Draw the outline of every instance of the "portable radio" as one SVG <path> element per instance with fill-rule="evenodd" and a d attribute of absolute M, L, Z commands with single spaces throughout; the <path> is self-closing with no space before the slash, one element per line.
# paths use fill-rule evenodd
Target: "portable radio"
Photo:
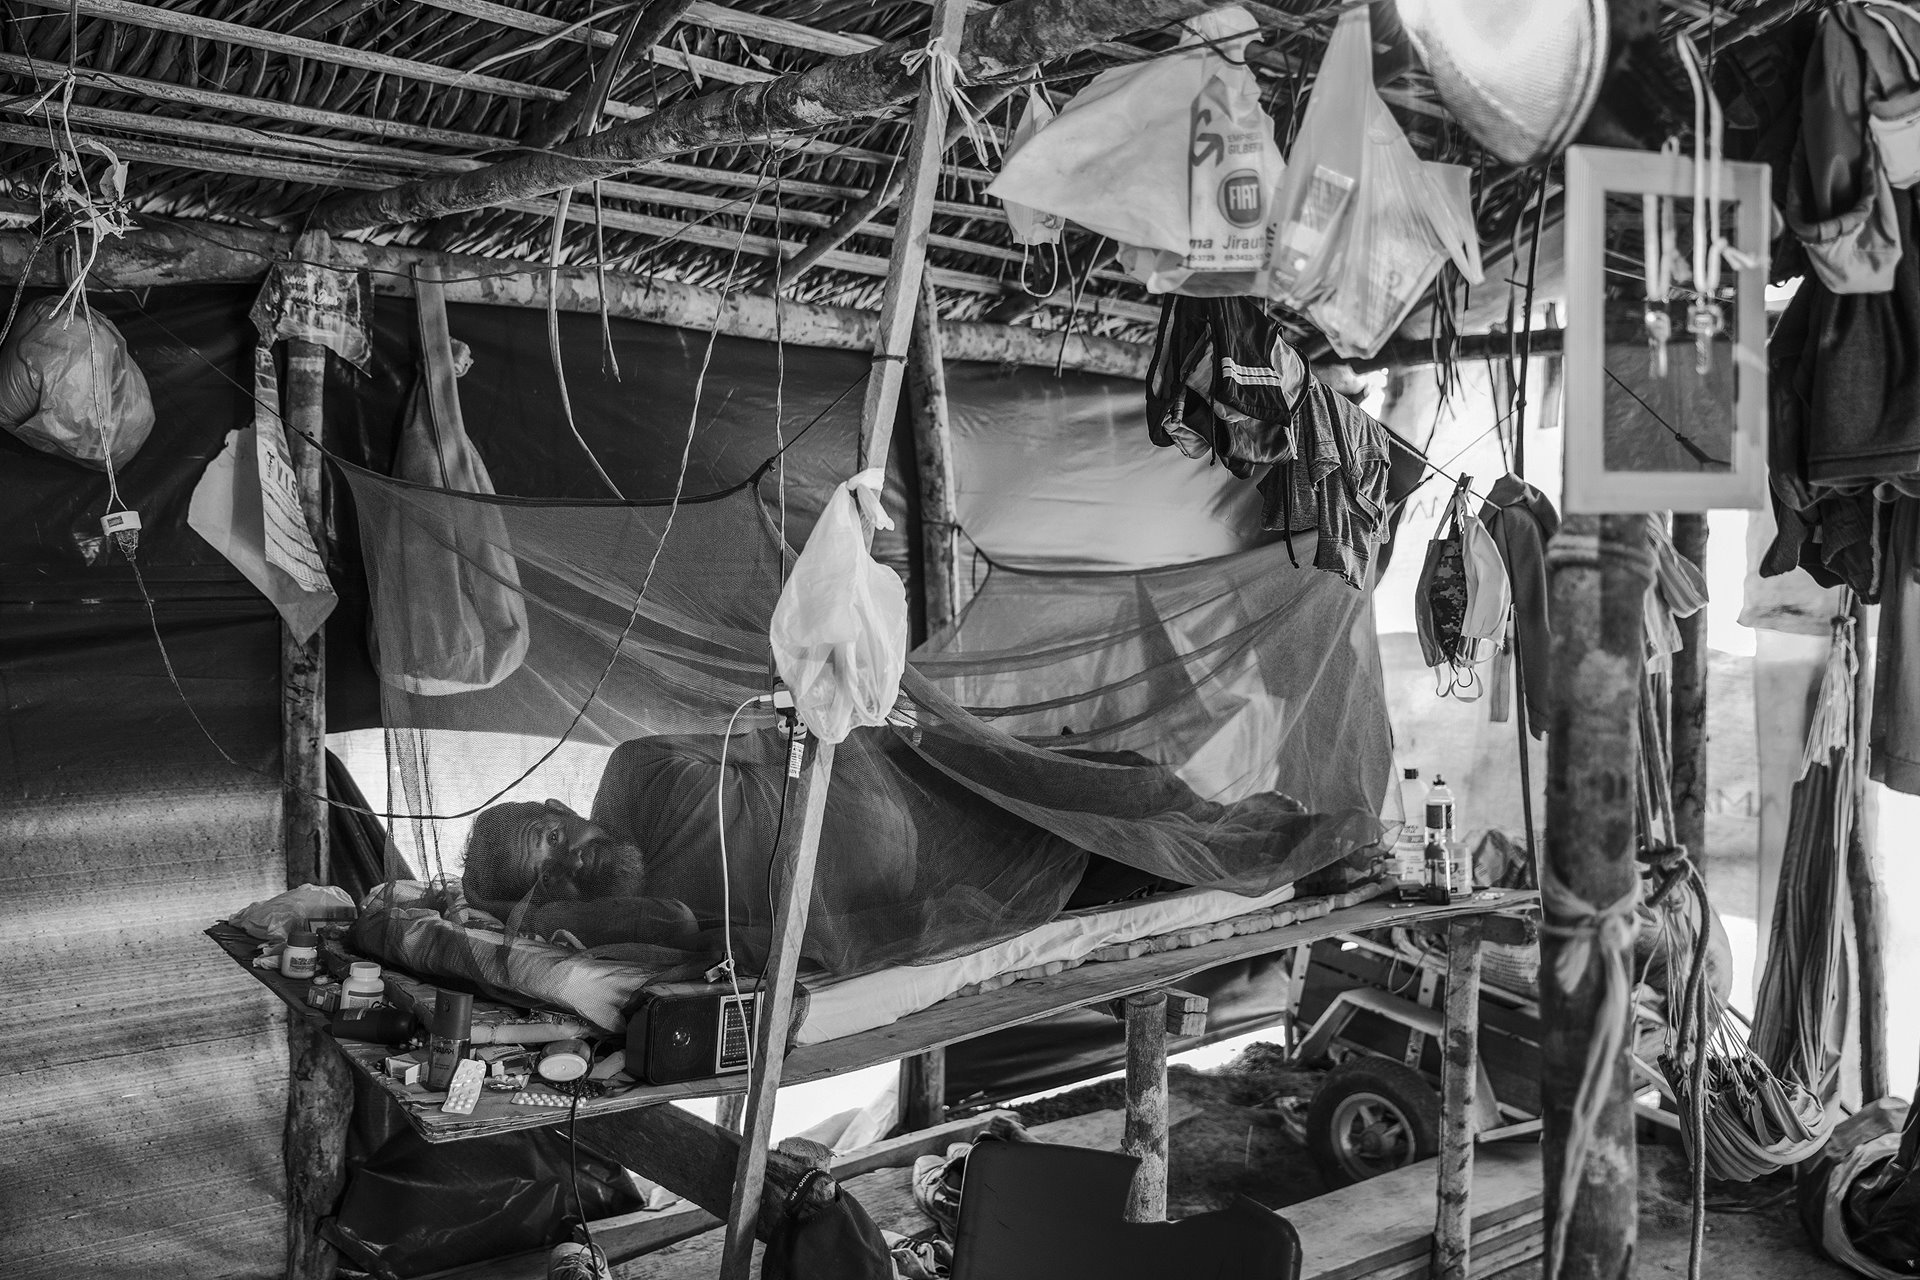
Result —
<path fill-rule="evenodd" d="M 701 981 L 663 982 L 643 988 L 628 1021 L 626 1060 L 627 1073 L 650 1084 L 666 1084 L 746 1072 L 751 1062 L 751 1034 L 757 1026 L 759 982 L 742 978 L 736 996 L 734 983 Z M 796 986 L 791 1027 L 797 1029 L 804 1019 L 807 996 L 803 988 Z"/>

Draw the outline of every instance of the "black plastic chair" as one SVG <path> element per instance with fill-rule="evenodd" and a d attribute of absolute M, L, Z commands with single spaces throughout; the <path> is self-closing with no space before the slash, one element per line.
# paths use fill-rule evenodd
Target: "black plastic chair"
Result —
<path fill-rule="evenodd" d="M 1243 1196 L 1225 1209 L 1171 1222 L 1140 1224 L 1123 1222 L 1123 1211 L 1138 1162 L 1136 1157 L 1055 1144 L 986 1140 L 975 1145 L 966 1160 L 955 1246 L 953 1280 L 1247 1280 L 1299 1280 L 1303 1255 L 1296 1230 L 1285 1218 Z"/>

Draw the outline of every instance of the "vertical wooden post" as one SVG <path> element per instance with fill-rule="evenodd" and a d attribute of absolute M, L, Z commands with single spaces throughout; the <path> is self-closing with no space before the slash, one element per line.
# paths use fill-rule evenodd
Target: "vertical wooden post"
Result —
<path fill-rule="evenodd" d="M 1566 910 L 1554 887 L 1602 911 L 1632 892 L 1636 884 L 1634 790 L 1637 761 L 1637 719 L 1643 667 L 1642 607 L 1652 571 L 1643 516 L 1569 515 L 1549 550 L 1553 618 L 1553 713 L 1548 758 L 1541 997 L 1545 1192 L 1549 1257 L 1558 1238 L 1564 1241 L 1564 1262 L 1557 1280 L 1625 1280 L 1632 1275 L 1637 1233 L 1637 1156 L 1626 1044 L 1618 1054 L 1570 1204 L 1562 1205 L 1561 1184 L 1575 1104 L 1602 1013 L 1605 944 L 1588 919 Z M 1554 976 L 1569 948 L 1584 948 L 1584 970 L 1568 990 Z"/>
<path fill-rule="evenodd" d="M 817 744 L 810 734 L 804 739 L 803 760 L 795 760 L 804 814 L 790 854 L 776 850 L 776 865 L 785 868 L 776 903 L 774 937 L 763 988 L 752 1078 L 748 1088 L 746 1119 L 721 1267 L 721 1280 L 748 1280 L 773 1115 L 791 1017 L 793 986 L 808 914 L 827 790 L 831 783 L 833 744 Z M 909 175 L 896 225 L 889 274 L 876 328 L 873 375 L 867 380 L 858 468 L 886 464 L 904 374 L 912 319 L 919 302 L 927 239 L 948 113 L 946 97 L 924 90 L 916 102 L 906 163 Z M 935 0 L 930 33 L 954 53 L 960 48 L 966 9 L 965 0 Z"/>
<path fill-rule="evenodd" d="M 1886 979 L 1884 963 L 1886 900 L 1877 857 L 1877 803 L 1869 773 L 1870 758 L 1869 743 L 1872 712 L 1875 657 L 1869 638 L 1869 612 L 1856 598 L 1852 608 L 1857 663 L 1854 690 L 1854 747 L 1853 766 L 1854 820 L 1847 853 L 1847 873 L 1852 902 L 1858 970 L 1861 1103 L 1867 1103 L 1890 1094 L 1886 1017 L 1887 1013 Z"/>
<path fill-rule="evenodd" d="M 803 814 L 801 823 L 790 825 L 774 854 L 774 865 L 780 876 L 776 924 L 761 990 L 745 1113 L 721 1268 L 721 1280 L 746 1280 L 750 1273 L 776 1100 L 791 1024 L 793 990 L 805 931 L 834 750 L 833 744 L 820 743 L 810 734 L 801 734 L 790 762 L 788 777 L 797 792 L 793 801 Z"/>
<path fill-rule="evenodd" d="M 931 283 L 923 279 L 920 303 L 914 314 L 907 386 L 913 429 L 921 515 L 922 589 L 927 634 L 937 634 L 955 618 L 959 605 L 957 574 L 957 521 L 948 399 L 936 301 Z"/>
<path fill-rule="evenodd" d="M 725 1094 L 717 1100 L 716 1115 L 716 1126 L 736 1134 L 743 1132 L 745 1121 L 747 1096 L 743 1093 Z"/>
<path fill-rule="evenodd" d="M 352 1080 L 344 1060 L 318 1023 L 295 1015 L 288 1020 L 289 1078 L 283 1145 L 285 1180 L 287 1275 L 290 1280 L 326 1280 L 337 1272 L 338 1254 L 316 1233 L 319 1220 L 333 1213 L 345 1184 L 345 1134 L 352 1110 Z M 282 698 L 282 834 L 287 886 L 328 883 L 330 876 L 325 778 L 325 672 L 324 629 L 317 630 L 304 645 L 296 641 L 283 624 L 281 634 Z M 289 427 L 287 442 L 300 487 L 303 513 L 317 547 L 327 546 L 322 497 L 322 457 L 310 440 L 322 439 L 326 349 L 314 343 L 290 341 L 282 414 Z M 330 247 L 324 233 L 308 233 L 295 242 L 297 259 L 326 262 Z"/>
<path fill-rule="evenodd" d="M 1470 1271 L 1471 1193 L 1477 1118 L 1475 1095 L 1479 1069 L 1477 1039 L 1482 960 L 1483 919 L 1470 915 L 1450 924 L 1448 932 L 1448 963 L 1445 998 L 1445 1028 L 1442 1049 L 1442 1106 L 1438 1174 L 1438 1199 L 1432 1269 L 1435 1280 L 1467 1280 Z"/>
<path fill-rule="evenodd" d="M 1165 1221 L 1168 1177 L 1169 1117 L 1166 1054 L 1167 1026 L 1167 992 L 1159 990 L 1128 995 L 1125 1001 L 1126 1066 L 1125 1075 L 1126 1108 L 1122 1144 L 1123 1153 L 1140 1159 L 1127 1201 L 1125 1220 L 1131 1222 Z"/>
<path fill-rule="evenodd" d="M 1705 819 L 1708 792 L 1707 731 L 1709 666 L 1706 607 L 1678 623 L 1684 647 L 1672 658 L 1670 732 L 1675 838 L 1689 850 L 1698 865 L 1704 867 L 1706 835 Z M 1706 514 L 1678 512 L 1673 515 L 1672 537 L 1679 554 L 1705 572 L 1709 528 Z"/>
<path fill-rule="evenodd" d="M 946 1057 L 944 1049 L 940 1048 L 902 1059 L 900 1063 L 899 1095 L 901 1124 L 905 1131 L 915 1132 L 945 1123 Z"/>

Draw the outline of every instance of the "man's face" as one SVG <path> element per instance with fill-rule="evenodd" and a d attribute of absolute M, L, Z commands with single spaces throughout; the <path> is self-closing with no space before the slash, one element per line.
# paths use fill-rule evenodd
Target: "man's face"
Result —
<path fill-rule="evenodd" d="M 548 800 L 544 812 L 526 824 L 521 839 L 509 853 L 515 880 L 528 884 L 539 883 L 543 896 L 552 899 L 581 899 L 614 896 L 643 896 L 644 873 L 639 850 L 612 837 L 607 831 L 557 801 Z"/>

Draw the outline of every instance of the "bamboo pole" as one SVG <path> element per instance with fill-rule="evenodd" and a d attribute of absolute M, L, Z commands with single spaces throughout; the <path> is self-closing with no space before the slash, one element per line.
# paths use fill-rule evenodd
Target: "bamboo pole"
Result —
<path fill-rule="evenodd" d="M 1554 693 L 1548 760 L 1541 987 L 1543 1143 L 1549 1257 L 1560 1240 L 1565 1258 L 1558 1280 L 1629 1280 L 1637 1237 L 1637 1155 L 1626 1042 L 1614 1056 L 1612 1072 L 1570 1204 L 1564 1204 L 1561 1187 L 1575 1105 L 1603 1012 L 1607 939 L 1585 912 L 1604 911 L 1634 893 L 1637 883 L 1633 798 L 1643 651 L 1642 600 L 1653 575 L 1643 517 L 1569 515 L 1550 548 Z M 1554 976 L 1563 959 L 1582 966 L 1569 989 Z"/>
<path fill-rule="evenodd" d="M 1160 1222 L 1166 1219 L 1169 1141 L 1169 1105 L 1166 1055 L 1168 994 L 1164 989 L 1129 995 L 1124 1001 L 1126 1050 L 1125 1081 L 1126 1108 L 1122 1144 L 1123 1153 L 1139 1159 L 1125 1207 L 1124 1220 L 1137 1223 Z"/>
<path fill-rule="evenodd" d="M 1709 656 L 1707 646 L 1707 606 L 1678 623 L 1684 648 L 1673 656 L 1670 690 L 1670 733 L 1675 839 L 1689 850 L 1697 864 L 1705 868 L 1706 810 L 1709 785 L 1707 750 Z M 1705 513 L 1676 512 L 1673 517 L 1672 536 L 1678 554 L 1705 572 L 1709 527 Z"/>
<path fill-rule="evenodd" d="M 1862 1104 L 1890 1095 L 1885 959 L 1886 894 L 1879 870 L 1877 843 L 1878 805 L 1869 773 L 1875 654 L 1869 640 L 1869 608 L 1856 599 L 1852 607 L 1857 662 L 1854 689 L 1854 744 L 1852 786 L 1854 794 L 1854 816 L 1847 853 L 1847 873 L 1850 889 L 1858 966 L 1861 1099 Z"/>
<path fill-rule="evenodd" d="M 1471 1193 L 1477 1121 L 1475 1095 L 1479 1071 L 1478 1036 L 1484 919 L 1469 915 L 1449 924 L 1442 1071 L 1442 1102 L 1435 1233 L 1431 1272 L 1435 1280 L 1468 1280 L 1471 1264 Z"/>
<path fill-rule="evenodd" d="M 288 1280 L 327 1280 L 337 1271 L 338 1255 L 317 1233 L 318 1221 L 332 1213 L 345 1186 L 345 1134 L 352 1110 L 351 1075 L 336 1046 L 315 1021 L 296 1016 L 288 1021 L 289 1079 L 282 1147 L 286 1184 L 286 1262 Z M 325 656 L 323 627 L 303 645 L 281 624 L 282 707 L 282 835 L 287 886 L 329 883 L 328 816 L 325 800 Z M 325 350 L 314 343 L 289 341 L 283 417 L 290 428 L 286 439 L 299 483 L 303 514 L 317 547 L 326 547 L 320 452 L 307 438 L 322 439 Z M 301 238 L 297 250 L 304 259 L 325 261 L 328 245 L 324 234 Z"/>
<path fill-rule="evenodd" d="M 317 207 L 311 225 L 337 233 L 434 218 L 546 194 L 625 171 L 638 163 L 718 146 L 749 144 L 877 115 L 913 98 L 922 84 L 919 67 L 907 65 L 924 44 L 913 39 L 834 59 L 802 72 L 706 94 L 542 153 L 522 153 L 469 173 L 415 181 L 382 191 L 336 197 Z M 965 33 L 947 42 L 967 81 L 1002 79 L 1027 66 L 1072 53 L 1109 38 L 1185 18 L 1220 6 L 1223 0 L 1014 0 L 967 19 Z"/>

